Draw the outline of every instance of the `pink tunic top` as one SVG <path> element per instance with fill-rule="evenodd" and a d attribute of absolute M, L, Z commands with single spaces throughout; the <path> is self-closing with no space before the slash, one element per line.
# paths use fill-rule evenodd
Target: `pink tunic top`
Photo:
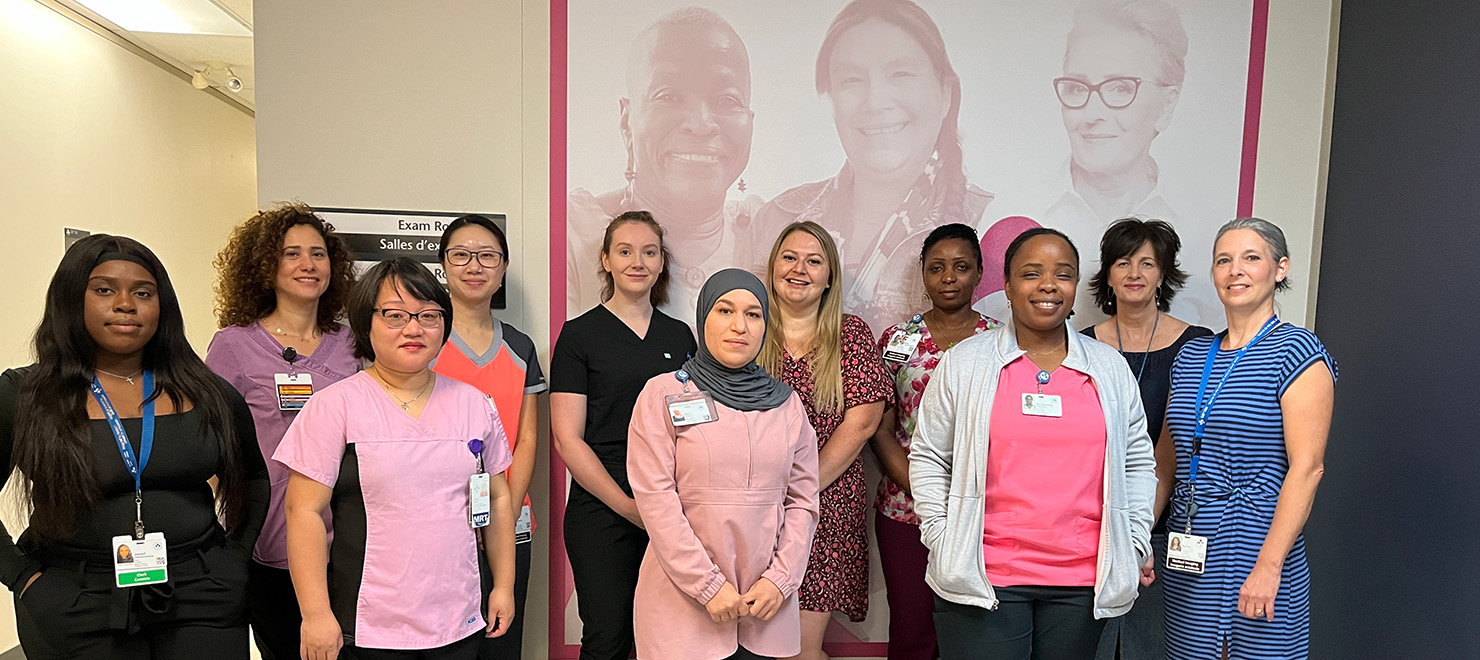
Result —
<path fill-rule="evenodd" d="M 273 458 L 290 469 L 335 490 L 330 600 L 340 626 L 357 647 L 383 649 L 427 649 L 443 646 L 481 631 L 485 624 L 482 613 L 476 536 L 468 521 L 470 476 L 476 472 L 476 462 L 467 445 L 472 438 L 482 439 L 485 471 L 495 476 L 513 462 L 503 428 L 489 399 L 472 386 L 438 375 L 419 419 L 412 417 L 395 404 L 369 373 L 361 372 L 315 393 L 287 431 Z"/>
<path fill-rule="evenodd" d="M 672 372 L 651 378 L 638 397 L 631 422 L 628 453 L 628 472 L 636 503 L 650 538 L 636 587 L 634 624 L 637 655 L 644 660 L 715 660 L 732 655 L 740 645 L 761 656 L 784 657 L 800 653 L 800 618 L 796 593 L 807 567 L 813 532 L 818 519 L 817 438 L 796 395 L 780 407 L 766 411 L 741 412 L 716 402 L 718 420 L 674 429 L 663 397 L 684 391 Z M 772 581 L 786 599 L 770 622 L 751 617 L 723 623 L 714 623 L 704 607 L 728 580 L 742 596 L 762 577 Z"/>
<path fill-rule="evenodd" d="M 1107 436 L 1103 411 L 1094 385 L 1088 375 L 1065 367 L 1056 368 L 1042 393 L 1061 396 L 1062 418 L 1023 414 L 1023 394 L 1038 393 L 1038 367 L 1024 355 L 1008 364 L 1001 373 L 990 420 L 990 449 L 985 478 L 984 558 L 987 578 L 993 586 L 1094 586 L 1100 537 Z"/>

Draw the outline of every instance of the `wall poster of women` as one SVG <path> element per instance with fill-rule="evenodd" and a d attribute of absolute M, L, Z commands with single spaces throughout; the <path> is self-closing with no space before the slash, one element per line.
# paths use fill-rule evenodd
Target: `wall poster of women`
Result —
<path fill-rule="evenodd" d="M 922 238 L 941 223 L 965 222 L 981 233 L 986 273 L 974 296 L 978 310 L 1005 320 L 1001 256 L 1008 242 L 1025 227 L 1048 226 L 1068 233 L 1083 257 L 1081 272 L 1093 272 L 1101 231 L 1117 218 L 1134 215 L 1170 221 L 1183 239 L 1183 267 L 1192 277 L 1173 305 L 1173 315 L 1216 328 L 1223 318 L 1205 263 L 1218 225 L 1251 211 L 1268 0 L 831 0 L 802 3 L 779 0 L 554 0 L 552 5 L 551 286 L 552 329 L 600 303 L 598 250 L 606 221 L 626 210 L 650 210 L 667 231 L 671 278 L 668 314 L 691 319 L 699 286 L 716 270 L 737 265 L 763 276 L 772 242 L 787 223 L 811 219 L 830 229 L 842 255 L 845 311 L 861 316 L 876 333 L 926 309 L 918 262 Z M 556 523 L 551 544 L 551 658 L 577 658 L 581 625 Z M 883 582 L 875 566 L 868 619 L 858 624 L 835 618 L 827 649 L 833 656 L 883 656 L 887 625 Z M 552 517 L 560 516 L 568 478 L 557 456 L 552 467 Z M 1103 317 L 1083 295 L 1074 322 L 1080 328 Z"/>

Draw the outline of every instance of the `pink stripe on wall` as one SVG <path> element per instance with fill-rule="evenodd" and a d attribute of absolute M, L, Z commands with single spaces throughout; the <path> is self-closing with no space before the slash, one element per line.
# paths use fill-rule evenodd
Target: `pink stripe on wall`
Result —
<path fill-rule="evenodd" d="M 1269 10 L 1269 0 L 1254 0 L 1251 30 L 1243 146 L 1237 212 L 1237 216 L 1244 217 L 1252 215 L 1262 99 L 1263 79 L 1265 64 Z"/>

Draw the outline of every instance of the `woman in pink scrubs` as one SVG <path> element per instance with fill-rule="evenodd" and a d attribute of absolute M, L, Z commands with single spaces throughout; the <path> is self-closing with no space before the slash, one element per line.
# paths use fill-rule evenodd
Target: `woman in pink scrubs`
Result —
<path fill-rule="evenodd" d="M 377 264 L 359 279 L 347 307 L 357 357 L 373 361 L 367 368 L 314 394 L 290 427 L 273 458 L 291 470 L 285 498 L 289 568 L 303 615 L 301 654 L 302 660 L 372 660 L 408 659 L 473 660 L 478 654 L 480 637 L 504 635 L 514 616 L 514 515 L 504 471 L 513 462 L 504 428 L 491 401 L 473 386 L 434 373 L 429 367 L 446 339 L 453 313 L 448 293 L 424 265 L 403 257 Z M 495 577 L 486 610 L 480 607 L 479 536 Z M 333 545 L 327 544 L 322 511 L 333 510 Z"/>
<path fill-rule="evenodd" d="M 728 269 L 712 275 L 699 294 L 696 323 L 701 339 L 697 353 L 681 370 L 653 376 L 639 395 L 630 425 L 628 469 L 636 504 L 651 539 L 638 576 L 634 622 L 638 657 L 647 660 L 707 660 L 787 657 L 800 652 L 800 614 L 796 593 L 806 568 L 818 515 L 817 437 L 795 392 L 755 363 L 766 333 L 768 306 L 765 286 L 754 275 L 739 269 Z"/>

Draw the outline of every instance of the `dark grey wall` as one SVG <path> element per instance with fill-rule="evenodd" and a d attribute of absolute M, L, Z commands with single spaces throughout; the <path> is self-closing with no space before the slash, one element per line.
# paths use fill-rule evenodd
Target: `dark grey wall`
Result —
<path fill-rule="evenodd" d="M 1306 533 L 1314 576 L 1312 658 L 1339 660 L 1374 658 L 1480 658 L 1480 345 L 1473 337 L 1480 325 L 1480 2 L 1474 0 L 1345 0 L 1341 3 L 1337 77 L 1316 328 L 1341 367 L 1325 477 Z"/>

